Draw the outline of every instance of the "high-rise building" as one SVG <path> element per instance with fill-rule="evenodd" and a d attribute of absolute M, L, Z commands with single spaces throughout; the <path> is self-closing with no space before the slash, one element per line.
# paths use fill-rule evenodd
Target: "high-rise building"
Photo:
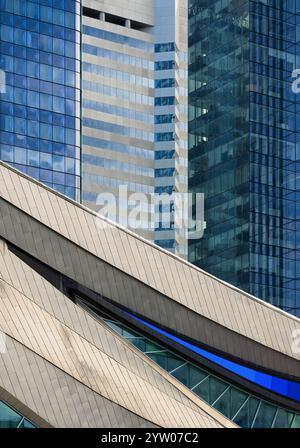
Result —
<path fill-rule="evenodd" d="M 192 192 L 205 193 L 205 217 L 207 228 L 203 240 L 190 241 L 189 258 L 191 262 L 211 273 L 291 313 L 300 315 L 299 282 L 299 239 L 297 234 L 299 226 L 299 133 L 297 121 L 299 98 L 292 90 L 292 72 L 299 67 L 297 21 L 299 10 L 299 2 L 224 1 L 189 0 L 189 160 L 189 187 Z"/>
<path fill-rule="evenodd" d="M 127 227 L 132 227 L 128 219 L 133 204 L 120 195 L 120 187 L 126 186 L 129 195 L 143 192 L 146 201 L 141 206 L 143 213 L 141 229 L 133 226 L 133 230 L 150 240 L 175 253 L 187 257 L 186 233 L 176 224 L 174 215 L 168 223 L 162 223 L 162 214 L 172 215 L 174 200 L 162 204 L 157 196 L 187 192 L 187 108 L 188 101 L 187 80 L 188 25 L 187 1 L 167 0 L 162 2 L 157 0 L 133 2 L 107 2 L 103 0 L 85 0 L 83 4 L 82 51 L 82 117 L 83 121 L 82 152 L 82 195 L 83 203 L 94 210 L 101 210 L 101 196 L 105 193 L 114 195 L 118 200 L 116 220 Z"/>
<path fill-rule="evenodd" d="M 16 0 L 0 0 L 0 66 L 2 83 L 0 107 L 0 133 L 1 159 L 11 164 L 20 170 L 73 199 L 80 200 L 80 26 L 80 2 L 76 0 L 34 0 L 30 1 Z"/>
<path fill-rule="evenodd" d="M 142 0 L 134 3 L 130 1 L 109 2 L 100 0 L 85 0 L 83 3 L 82 44 L 82 199 L 84 204 L 97 212 L 101 207 L 99 194 L 113 194 L 118 202 L 116 220 L 127 227 L 128 209 L 130 205 L 125 199 L 119 197 L 119 188 L 126 186 L 129 195 L 141 192 L 147 196 L 147 202 L 142 205 L 145 215 L 143 229 L 135 229 L 148 239 L 154 240 L 153 229 L 148 227 L 147 217 L 149 200 L 154 189 L 154 44 L 150 30 L 154 25 L 154 10 L 152 0 L 146 3 Z"/>

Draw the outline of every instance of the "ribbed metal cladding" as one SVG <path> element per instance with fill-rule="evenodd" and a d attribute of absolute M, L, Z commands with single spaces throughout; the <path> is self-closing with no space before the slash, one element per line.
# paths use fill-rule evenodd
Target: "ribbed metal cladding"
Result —
<path fill-rule="evenodd" d="M 115 225 L 107 223 L 100 229 L 97 224 L 105 222 L 93 213 L 29 179 L 1 163 L 0 179 L 1 191 L 1 212 L 0 235 L 12 240 L 20 247 L 71 278 L 82 281 L 84 285 L 126 306 L 146 317 L 202 342 L 245 360 L 281 373 L 299 377 L 299 353 L 292 352 L 293 332 L 299 329 L 299 320 L 220 281 L 176 257 L 169 254 L 131 233 Z"/>
<path fill-rule="evenodd" d="M 7 351 L 0 359 L 0 387 L 17 399 L 26 411 L 26 416 L 35 422 L 34 415 L 38 415 L 43 422 L 55 427 L 215 427 L 233 426 L 230 422 L 207 405 L 166 374 L 155 364 L 142 355 L 110 330 L 72 302 L 37 273 L 6 248 L 2 241 L 0 255 L 0 330 L 6 334 Z"/>

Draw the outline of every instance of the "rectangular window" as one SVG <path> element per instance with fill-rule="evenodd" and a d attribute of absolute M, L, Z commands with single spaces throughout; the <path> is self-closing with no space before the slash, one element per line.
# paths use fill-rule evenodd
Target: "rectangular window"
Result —
<path fill-rule="evenodd" d="M 171 70 L 175 68 L 175 61 L 173 60 L 169 60 L 171 61 L 161 61 L 155 62 L 155 70 L 159 71 L 160 70 Z"/>
<path fill-rule="evenodd" d="M 156 53 L 167 52 L 171 52 L 175 51 L 175 43 L 173 42 L 169 42 L 171 43 L 160 43 L 155 45 L 155 51 Z"/>
<path fill-rule="evenodd" d="M 155 141 L 157 142 L 174 141 L 175 139 L 175 134 L 172 132 L 167 132 L 163 133 L 155 133 Z"/>
<path fill-rule="evenodd" d="M 175 115 L 173 114 L 166 114 L 164 115 L 156 115 L 155 118 L 155 124 L 165 124 L 174 123 L 175 121 Z"/>
<path fill-rule="evenodd" d="M 175 97 L 171 96 L 173 97 L 161 97 L 155 98 L 155 106 L 162 106 L 175 105 Z"/>
<path fill-rule="evenodd" d="M 155 83 L 155 88 L 170 88 L 175 87 L 175 80 L 174 78 L 170 78 L 168 79 L 164 79 L 156 80 Z"/>

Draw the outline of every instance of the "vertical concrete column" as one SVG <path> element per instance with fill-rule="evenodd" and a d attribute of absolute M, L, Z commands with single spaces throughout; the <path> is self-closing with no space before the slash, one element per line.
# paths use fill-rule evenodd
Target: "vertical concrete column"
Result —
<path fill-rule="evenodd" d="M 105 13 L 104 12 L 100 12 L 100 16 L 99 17 L 101 21 L 105 21 Z"/>
<path fill-rule="evenodd" d="M 126 19 L 125 24 L 125 25 L 127 28 L 131 28 L 131 20 L 130 19 Z"/>

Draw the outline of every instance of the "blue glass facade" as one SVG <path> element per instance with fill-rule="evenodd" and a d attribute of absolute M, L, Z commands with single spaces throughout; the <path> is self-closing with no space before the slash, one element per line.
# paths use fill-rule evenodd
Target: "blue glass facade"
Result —
<path fill-rule="evenodd" d="M 30 1 L 16 0 L 0 0 L 0 69 L 5 72 L 6 84 L 5 92 L 1 93 L 0 112 L 0 131 L 1 159 L 40 181 L 73 199 L 80 200 L 80 69 L 80 2 L 76 0 L 34 0 Z"/>
<path fill-rule="evenodd" d="M 296 293 L 299 288 L 298 214 L 297 206 L 299 199 L 298 163 L 299 155 L 297 114 L 299 98 L 292 90 L 292 72 L 299 64 L 297 53 L 297 26 L 299 7 L 295 1 L 286 2 L 236 1 L 223 2 L 200 0 L 189 0 L 190 67 L 189 92 L 189 187 L 191 191 L 205 193 L 205 218 L 208 227 L 202 240 L 190 242 L 189 260 L 211 273 L 293 314 L 300 315 L 300 303 Z"/>

